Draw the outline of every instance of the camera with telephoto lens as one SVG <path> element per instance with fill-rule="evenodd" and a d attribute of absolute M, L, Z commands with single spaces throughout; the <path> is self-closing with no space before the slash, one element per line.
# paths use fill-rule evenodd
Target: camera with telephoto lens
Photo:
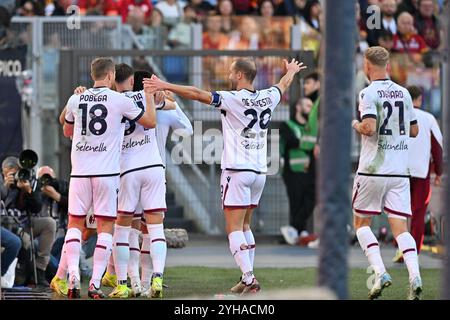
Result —
<path fill-rule="evenodd" d="M 43 174 L 38 180 L 40 184 L 42 187 L 47 186 L 55 186 L 56 182 L 56 178 L 55 180 L 50 174 Z"/>
<path fill-rule="evenodd" d="M 36 165 L 38 161 L 38 155 L 32 149 L 28 149 L 22 151 L 19 156 L 19 163 L 20 169 L 16 172 L 15 177 L 15 185 L 19 181 L 29 181 L 31 184 L 35 179 L 35 173 L 33 169 Z"/>

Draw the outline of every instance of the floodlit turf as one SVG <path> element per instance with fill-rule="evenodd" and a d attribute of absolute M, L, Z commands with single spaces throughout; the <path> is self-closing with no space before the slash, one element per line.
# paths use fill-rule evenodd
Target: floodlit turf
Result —
<path fill-rule="evenodd" d="M 164 291 L 164 297 L 181 299 L 192 296 L 204 296 L 213 298 L 215 294 L 227 294 L 230 287 L 234 285 L 239 278 L 239 272 L 233 269 L 229 269 L 198 267 L 173 267 L 167 269 L 165 275 L 165 283 L 170 287 Z M 276 289 L 299 288 L 299 287 L 310 288 L 315 285 L 316 277 L 316 268 L 284 268 L 280 269 L 272 268 L 262 268 L 255 271 L 257 277 L 263 289 L 263 290 Z M 387 299 L 392 300 L 405 299 L 407 294 L 408 278 L 406 268 L 393 268 L 388 270 L 393 279 L 393 285 L 385 290 L 379 299 L 383 300 Z M 356 300 L 363 299 L 367 299 L 368 290 L 366 284 L 367 280 L 370 276 L 365 269 L 352 269 L 349 275 L 349 288 L 350 298 Z M 421 269 L 424 288 L 422 299 L 438 299 L 440 294 L 440 269 Z M 82 296 L 86 298 L 87 285 L 84 281 Z M 104 288 L 105 293 L 111 292 L 110 288 Z"/>

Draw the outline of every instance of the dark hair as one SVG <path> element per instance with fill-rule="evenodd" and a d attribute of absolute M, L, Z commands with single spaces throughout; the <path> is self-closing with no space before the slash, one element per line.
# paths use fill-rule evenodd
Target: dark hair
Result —
<path fill-rule="evenodd" d="M 243 73 L 245 78 L 252 83 L 255 78 L 257 73 L 256 66 L 255 62 L 253 60 L 241 58 L 236 60 L 235 59 L 234 69 Z"/>
<path fill-rule="evenodd" d="M 269 2 L 271 4 L 274 11 L 274 15 L 275 13 L 275 7 L 272 1 L 273 0 L 264 0 L 260 2 L 258 10 L 259 15 L 262 15 L 262 7 L 265 2 Z"/>
<path fill-rule="evenodd" d="M 379 40 L 380 38 L 384 40 L 390 39 L 391 40 L 393 39 L 393 35 L 391 31 L 389 30 L 381 29 L 379 33 Z"/>
<path fill-rule="evenodd" d="M 117 64 L 115 67 L 116 74 L 115 79 L 117 83 L 122 83 L 132 76 L 134 75 L 134 71 L 132 67 L 130 65 L 123 63 L 119 63 L 121 64 Z"/>
<path fill-rule="evenodd" d="M 107 76 L 108 72 L 114 71 L 114 63 L 112 59 L 103 57 L 99 57 L 99 58 L 94 59 L 91 64 L 91 74 L 94 80 L 102 80 Z"/>
<path fill-rule="evenodd" d="M 139 70 L 134 73 L 134 82 L 133 91 L 139 91 L 143 90 L 143 79 L 145 78 L 149 78 L 153 75 L 148 71 L 143 70 Z"/>
<path fill-rule="evenodd" d="M 412 85 L 414 86 L 408 86 L 407 89 L 409 92 L 411 96 L 412 100 L 414 100 L 422 96 L 422 91 L 419 87 Z"/>
<path fill-rule="evenodd" d="M 313 72 L 304 77 L 304 81 L 311 79 L 315 81 L 320 81 L 320 77 L 319 73 L 315 71 L 316 72 Z"/>

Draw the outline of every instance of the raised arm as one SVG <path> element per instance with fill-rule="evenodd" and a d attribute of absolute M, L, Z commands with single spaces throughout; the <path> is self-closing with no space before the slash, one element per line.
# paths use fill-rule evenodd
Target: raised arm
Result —
<path fill-rule="evenodd" d="M 145 112 L 142 117 L 137 120 L 137 122 L 146 128 L 155 128 L 156 126 L 156 109 L 154 93 L 149 87 L 149 86 L 144 84 L 144 89 L 147 108 L 146 108 Z"/>
<path fill-rule="evenodd" d="M 292 59 L 290 63 L 285 59 L 283 59 L 283 62 L 286 69 L 286 72 L 284 76 L 280 79 L 279 83 L 274 86 L 277 86 L 280 90 L 282 95 L 287 89 L 288 89 L 292 82 L 294 78 L 295 74 L 296 74 L 302 70 L 308 68 L 301 62 L 299 62 L 294 59 Z"/>
<path fill-rule="evenodd" d="M 150 79 L 144 79 L 144 86 L 147 85 L 152 91 L 156 91 L 167 90 L 172 92 L 184 98 L 201 102 L 209 105 L 212 101 L 212 96 L 211 92 L 199 89 L 195 87 L 191 86 L 185 86 L 172 84 L 161 80 L 157 76 L 153 75 Z"/>

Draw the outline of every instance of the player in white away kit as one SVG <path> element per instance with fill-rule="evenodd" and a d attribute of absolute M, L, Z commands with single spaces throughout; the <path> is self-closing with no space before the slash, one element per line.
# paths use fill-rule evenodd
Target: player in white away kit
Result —
<path fill-rule="evenodd" d="M 144 80 L 144 84 L 148 84 L 153 90 L 168 90 L 182 97 L 212 105 L 220 110 L 223 130 L 224 146 L 221 165 L 222 171 L 221 183 L 222 201 L 231 253 L 242 272 L 241 280 L 231 290 L 235 293 L 248 294 L 260 291 L 260 286 L 253 273 L 253 265 L 255 249 L 255 241 L 250 228 L 251 217 L 253 210 L 258 204 L 265 184 L 267 167 L 267 133 L 272 113 L 281 100 L 282 95 L 293 81 L 295 74 L 306 67 L 293 59 L 290 63 L 284 61 L 287 71 L 278 84 L 270 88 L 262 90 L 255 90 L 252 83 L 256 75 L 256 66 L 254 62 L 246 59 L 238 59 L 231 64 L 229 78 L 232 85 L 232 91 L 209 92 L 190 86 L 179 86 L 162 81 L 155 76 L 148 80 Z"/>
<path fill-rule="evenodd" d="M 130 256 L 130 249 L 139 250 L 138 238 L 139 230 L 130 228 L 139 203 L 142 207 L 149 232 L 150 250 L 154 272 L 152 277 L 151 296 L 155 298 L 162 298 L 162 282 L 167 250 L 163 225 L 164 213 L 166 209 L 165 195 L 166 191 L 165 180 L 165 172 L 159 152 L 156 139 L 155 129 L 147 129 L 133 121 L 127 121 L 124 140 L 122 146 L 120 184 L 118 208 L 118 217 L 116 221 L 113 239 L 113 252 L 115 271 L 117 275 L 117 285 L 109 297 L 116 298 L 127 298 L 131 296 L 131 291 L 127 287 L 128 264 Z M 142 111 L 147 109 L 144 90 L 132 92 L 134 81 L 134 70 L 126 64 L 118 64 L 116 68 L 116 89 L 135 103 Z M 134 274 L 130 274 L 133 296 L 140 295 L 140 280 L 137 267 Z M 166 107 L 169 102 L 165 103 L 163 92 L 160 97 L 161 103 L 160 108 Z M 133 253 L 133 259 L 139 258 L 139 254 Z M 158 99 L 155 103 L 159 103 Z"/>
<path fill-rule="evenodd" d="M 68 229 L 65 239 L 66 258 L 69 275 L 69 283 L 68 298 L 80 298 L 79 269 L 78 271 L 81 234 L 85 227 L 85 217 L 92 205 L 97 224 L 98 239 L 94 254 L 93 273 L 88 292 L 88 296 L 94 299 L 105 298 L 100 289 L 100 281 L 111 253 L 113 225 L 117 214 L 117 194 L 119 190 L 120 158 L 120 150 L 124 135 L 125 122 L 121 121 L 124 117 L 135 121 L 147 128 L 155 128 L 156 117 L 154 108 L 150 107 L 145 111 L 139 108 L 128 98 L 110 89 L 115 80 L 114 62 L 107 58 L 96 58 L 91 65 L 91 74 L 95 86 L 80 95 L 73 95 L 69 100 L 66 107 L 64 130 L 64 136 L 69 137 L 73 136 L 71 157 L 72 167 L 69 194 L 69 218 Z M 148 105 L 154 105 L 153 94 L 145 94 Z"/>
<path fill-rule="evenodd" d="M 391 285 L 392 280 L 386 270 L 381 257 L 378 242 L 370 227 L 373 216 L 381 214 L 382 210 L 387 213 L 392 232 L 404 257 L 409 274 L 410 287 L 408 299 L 419 299 L 422 287 L 415 240 L 407 230 L 407 217 L 411 217 L 411 209 L 408 158 L 408 149 L 409 137 L 416 137 L 419 130 L 413 108 L 411 96 L 407 90 L 387 78 L 387 68 L 389 61 L 389 52 L 381 47 L 371 47 L 366 51 L 364 66 L 365 72 L 371 82 L 369 86 L 361 91 L 359 99 L 359 110 L 361 121 L 354 120 L 352 126 L 362 137 L 362 144 L 359 165 L 353 188 L 352 206 L 354 213 L 354 225 L 359 243 L 375 272 L 376 278 L 374 285 L 369 292 L 369 298 L 374 299 L 381 295 L 383 289 Z"/>
<path fill-rule="evenodd" d="M 193 135 L 193 129 L 191 123 L 176 102 L 171 102 L 168 98 L 165 101 L 164 111 L 157 111 L 157 117 L 156 138 L 159 151 L 163 165 L 166 166 L 166 157 L 165 148 L 168 135 L 170 129 L 185 136 Z M 150 288 L 152 280 L 151 253 L 151 237 L 147 229 L 147 224 L 144 216 L 142 219 L 142 227 L 143 239 L 140 252 L 141 275 L 142 295 L 150 298 L 152 294 L 152 289 Z M 136 71 L 134 75 L 134 82 L 133 91 L 138 91 L 142 90 L 143 86 L 142 82 L 144 78 L 150 78 L 151 74 L 146 71 Z M 129 264 L 129 273 L 136 273 L 136 269 L 138 268 L 138 263 L 135 259 L 130 259 Z M 133 220 L 133 228 L 138 228 Z M 171 104 L 168 109 L 167 108 L 167 104 Z M 136 214 L 135 217 L 140 215 Z M 135 270 L 131 272 L 130 270 Z"/>

